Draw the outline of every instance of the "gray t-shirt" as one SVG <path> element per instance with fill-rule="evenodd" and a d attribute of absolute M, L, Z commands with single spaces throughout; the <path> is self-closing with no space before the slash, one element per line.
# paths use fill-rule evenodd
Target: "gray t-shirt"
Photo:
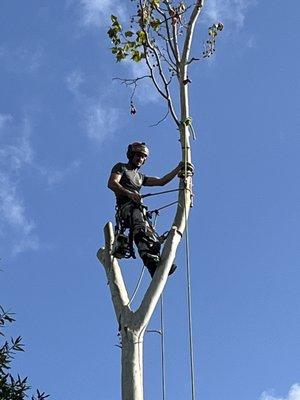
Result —
<path fill-rule="evenodd" d="M 111 173 L 116 173 L 121 175 L 120 184 L 126 189 L 132 192 L 139 192 L 141 188 L 146 182 L 147 178 L 144 174 L 136 170 L 132 170 L 128 169 L 127 163 L 118 163 L 112 168 Z M 127 196 L 117 195 L 116 193 L 116 201 L 119 206 L 131 201 Z"/>

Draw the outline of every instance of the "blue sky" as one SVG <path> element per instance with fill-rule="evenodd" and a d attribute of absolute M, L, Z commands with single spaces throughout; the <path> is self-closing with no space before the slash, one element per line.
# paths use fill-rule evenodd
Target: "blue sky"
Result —
<path fill-rule="evenodd" d="M 164 116 L 165 108 L 149 85 L 138 89 L 136 100 L 137 113 L 133 118 L 129 112 L 129 91 L 112 78 L 119 76 L 131 76 L 137 70 L 128 64 L 116 64 L 110 53 L 106 33 L 111 12 L 126 16 L 126 2 L 107 0 L 25 1 L 1 1 L 0 26 L 0 251 L 2 263 L 0 304 L 16 312 L 17 322 L 8 334 L 23 336 L 27 351 L 16 359 L 16 371 L 29 376 L 31 385 L 50 393 L 53 399 L 93 399 L 114 400 L 119 398 L 119 357 L 117 328 L 103 269 L 94 255 L 103 242 L 102 227 L 114 214 L 114 198 L 105 185 L 112 165 L 124 160 L 127 143 L 144 139 L 151 147 L 151 155 L 143 171 L 150 175 L 161 175 L 175 166 L 180 156 L 176 130 L 170 119 L 155 128 L 148 127 Z M 299 2 L 292 1 L 288 3 L 245 0 L 207 0 L 205 12 L 200 20 L 194 43 L 194 53 L 201 52 L 206 30 L 211 22 L 223 21 L 225 25 L 214 58 L 191 67 L 191 112 L 197 135 L 193 145 L 195 203 L 190 221 L 195 359 L 198 398 L 209 400 L 300 400 L 299 235 L 300 198 L 299 181 L 299 33 L 296 19 L 300 10 Z M 179 269 L 168 283 L 165 294 L 167 398 L 178 399 L 189 398 L 188 351 L 184 251 L 181 245 L 177 258 Z M 159 336 L 148 334 L 145 340 L 145 392 L 148 399 L 160 397 Z M 122 268 L 131 292 L 141 271 L 141 262 L 123 261 Z M 161 215 L 158 226 L 160 231 L 166 230 L 172 218 L 172 210 Z M 152 208 L 173 200 L 173 194 L 148 201 Z M 136 304 L 150 280 L 146 274 Z M 149 328 L 158 329 L 159 316 L 155 315 Z"/>

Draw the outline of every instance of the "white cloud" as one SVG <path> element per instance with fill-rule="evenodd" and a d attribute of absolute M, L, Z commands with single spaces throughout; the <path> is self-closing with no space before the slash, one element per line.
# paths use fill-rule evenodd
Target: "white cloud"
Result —
<path fill-rule="evenodd" d="M 109 17 L 112 13 L 122 17 L 124 13 L 124 7 L 115 0 L 80 0 L 81 12 L 81 21 L 83 25 L 88 26 L 107 26 L 109 23 Z"/>
<path fill-rule="evenodd" d="M 13 124 L 13 119 L 10 115 L 5 121 L 10 129 L 10 133 L 21 132 L 20 136 L 16 138 L 14 143 L 9 143 L 2 145 L 0 152 L 0 164 L 1 168 L 0 179 L 0 231 L 5 233 L 6 240 L 11 236 L 12 248 L 12 254 L 17 254 L 28 249 L 35 250 L 39 248 L 39 241 L 35 231 L 35 224 L 31 218 L 27 216 L 27 212 L 22 198 L 18 190 L 18 179 L 21 168 L 32 163 L 33 157 L 33 151 L 30 142 L 31 126 L 27 117 L 23 121 L 21 127 Z M 11 134 L 8 139 L 11 141 Z"/>
<path fill-rule="evenodd" d="M 118 109 L 112 107 L 108 108 L 99 102 L 88 107 L 85 112 L 85 120 L 86 124 L 87 134 L 90 139 L 94 140 L 99 143 L 102 143 L 108 136 L 113 134 L 117 130 L 119 118 L 120 114 Z"/>
<path fill-rule="evenodd" d="M 80 167 L 81 163 L 78 161 L 73 161 L 71 164 L 64 168 L 58 169 L 59 168 L 48 167 L 48 168 L 41 166 L 36 166 L 36 167 L 41 174 L 46 178 L 48 185 L 50 188 L 55 185 L 60 183 L 66 179 L 66 178 L 74 173 Z"/>
<path fill-rule="evenodd" d="M 269 392 L 263 392 L 261 396 L 260 395 L 260 400 L 300 400 L 300 384 L 296 383 L 292 385 L 286 397 L 277 397 L 272 394 Z"/>
<path fill-rule="evenodd" d="M 146 78 L 139 81 L 136 91 L 136 98 L 143 104 L 157 102 L 162 98 L 155 88 L 150 78 Z M 135 78 L 144 76 L 149 75 L 149 70 L 145 62 L 136 63 L 129 60 L 124 63 L 129 69 L 132 78 Z"/>
<path fill-rule="evenodd" d="M 121 111 L 107 102 L 107 96 L 103 94 L 97 97 L 90 97 L 84 94 L 81 88 L 81 84 L 85 81 L 85 77 L 83 73 L 77 70 L 73 70 L 66 78 L 66 84 L 71 93 L 73 94 L 79 106 L 81 114 L 81 121 L 86 132 L 87 137 L 91 140 L 99 144 L 101 144 L 108 136 L 113 134 L 119 127 L 121 116 Z"/>
<path fill-rule="evenodd" d="M 32 48 L 25 46 L 20 46 L 16 48 L 10 48 L 4 45 L 0 47 L 0 59 L 3 66 L 10 71 L 18 73 L 22 73 L 32 74 L 37 72 L 42 64 L 43 52 L 41 48 Z"/>
<path fill-rule="evenodd" d="M 0 112 L 0 132 L 1 134 L 1 129 L 4 128 L 4 127 L 8 122 L 12 120 L 12 116 L 9 114 L 1 114 Z"/>
<path fill-rule="evenodd" d="M 34 226 L 34 224 L 28 221 L 25 215 L 25 208 L 21 199 L 17 196 L 16 191 L 16 186 L 9 179 L 7 175 L 0 173 L 0 207 L 2 214 L 8 222 L 12 225 L 17 227 L 21 227 L 25 234 L 29 234 L 32 230 Z"/>
<path fill-rule="evenodd" d="M 218 21 L 233 23 L 239 28 L 243 26 L 247 10 L 251 5 L 256 5 L 256 0 L 210 0 L 205 4 L 204 12 L 209 19 L 213 22 L 220 22 Z"/>
<path fill-rule="evenodd" d="M 18 170 L 25 164 L 31 164 L 33 157 L 33 151 L 30 142 L 30 138 L 31 128 L 29 120 L 26 117 L 23 121 L 21 129 L 21 136 L 16 138 L 15 143 L 11 144 L 2 144 L 0 151 L 0 165 L 2 164 L 5 169 L 14 172 Z M 16 128 L 13 126 L 11 129 L 13 132 Z M 12 118 L 10 115 L 9 121 L 12 122 Z"/>
<path fill-rule="evenodd" d="M 0 114 L 0 132 L 5 129 L 3 137 L 6 143 L 1 143 L 0 154 L 0 233 L 6 242 L 5 246 L 11 249 L 12 255 L 28 250 L 37 250 L 39 247 L 39 240 L 35 223 L 29 215 L 21 192 L 19 183 L 22 177 L 22 173 L 26 167 L 36 171 L 45 177 L 49 187 L 59 183 L 72 173 L 79 167 L 80 163 L 75 161 L 65 168 L 61 169 L 51 167 L 47 168 L 39 165 L 35 162 L 33 149 L 31 143 L 32 126 L 28 117 L 24 118 L 20 125 L 10 115 Z"/>
<path fill-rule="evenodd" d="M 85 80 L 83 74 L 80 70 L 74 70 L 66 77 L 66 81 L 68 89 L 75 95 L 79 95 L 79 90 L 81 85 L 84 81 Z"/>

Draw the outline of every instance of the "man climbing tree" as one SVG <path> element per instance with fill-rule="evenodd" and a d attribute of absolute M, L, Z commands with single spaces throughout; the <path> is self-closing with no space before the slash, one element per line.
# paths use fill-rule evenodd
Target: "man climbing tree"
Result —
<path fill-rule="evenodd" d="M 142 186 L 163 186 L 167 184 L 177 176 L 184 168 L 184 164 L 181 163 L 171 171 L 161 178 L 146 176 L 139 171 L 149 155 L 149 150 L 145 143 L 139 142 L 135 142 L 128 146 L 127 153 L 128 163 L 117 163 L 112 169 L 108 183 L 108 187 L 116 194 L 117 211 L 116 218 L 118 234 L 115 239 L 113 253 L 115 257 L 119 258 L 128 257 L 135 257 L 133 247 L 133 239 L 137 247 L 139 253 L 152 278 L 160 260 L 160 254 L 161 244 L 165 241 L 165 236 L 159 236 L 156 232 L 153 226 L 146 206 L 142 204 L 142 197 L 139 193 Z M 173 264 L 169 274 L 173 274 L 177 266 Z M 125 229 L 129 229 L 129 239 L 124 235 Z M 192 165 L 188 164 L 191 170 Z"/>
<path fill-rule="evenodd" d="M 130 15 L 125 29 L 116 15 L 111 15 L 111 26 L 107 32 L 112 46 L 111 50 L 117 62 L 125 60 L 143 64 L 147 72 L 132 78 L 117 78 L 132 90 L 130 106 L 131 114 L 136 115 L 134 97 L 137 85 L 144 80 L 150 80 L 165 103 L 167 110 L 166 114 L 156 125 L 160 123 L 170 116 L 175 123 L 174 140 L 179 139 L 182 158 L 182 163 L 163 178 L 154 178 L 146 177 L 138 171 L 150 153 L 144 143 L 133 143 L 128 150 L 128 164 L 119 163 L 113 168 L 108 187 L 116 193 L 121 217 L 130 228 L 141 257 L 153 278 L 137 310 L 131 310 L 131 301 L 118 263 L 115 238 L 115 232 L 111 223 L 107 223 L 104 228 L 105 246 L 98 250 L 97 257 L 104 267 L 118 324 L 122 353 L 122 400 L 144 400 L 143 375 L 143 340 L 149 321 L 162 294 L 173 265 L 179 243 L 184 235 L 186 244 L 188 308 L 189 321 L 192 319 L 188 246 L 188 220 L 193 198 L 192 171 L 190 165 L 192 161 L 191 138 L 196 139 L 190 112 L 189 95 L 189 88 L 192 83 L 188 73 L 190 65 L 213 55 L 216 47 L 216 39 L 224 25 L 219 21 L 208 28 L 208 37 L 203 44 L 202 52 L 196 49 L 196 53 L 192 54 L 192 41 L 197 20 L 204 6 L 204 0 L 183 1 L 179 0 L 133 0 L 126 2 Z M 169 182 L 179 173 L 179 178 L 177 208 L 161 252 L 159 238 L 155 231 L 151 229 L 152 242 L 145 232 L 149 229 L 139 193 L 141 186 L 159 186 Z M 192 328 L 189 322 L 190 370 L 192 400 L 195 400 L 195 393 Z"/>

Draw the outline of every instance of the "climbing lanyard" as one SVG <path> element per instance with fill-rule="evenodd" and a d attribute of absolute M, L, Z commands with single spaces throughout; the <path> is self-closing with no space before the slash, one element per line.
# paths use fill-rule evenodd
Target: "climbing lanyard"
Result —
<path fill-rule="evenodd" d="M 147 197 L 159 195 L 163 194 L 168 193 L 179 191 L 185 190 L 186 189 L 178 188 L 177 189 L 173 189 L 159 192 L 153 193 L 149 193 L 141 196 L 141 198 L 145 198 Z"/>

